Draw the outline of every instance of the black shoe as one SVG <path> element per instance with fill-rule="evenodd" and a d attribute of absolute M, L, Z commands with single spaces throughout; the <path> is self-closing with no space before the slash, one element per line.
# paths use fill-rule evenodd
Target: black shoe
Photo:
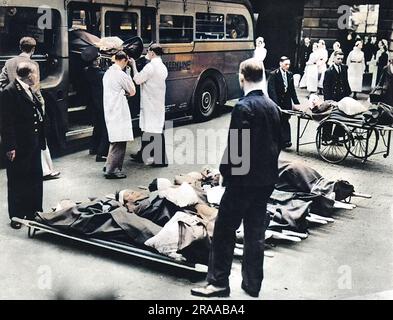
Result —
<path fill-rule="evenodd" d="M 60 174 L 62 173 L 59 172 L 53 172 L 48 175 L 43 176 L 43 180 L 46 181 L 51 180 L 58 179 L 60 178 Z"/>
<path fill-rule="evenodd" d="M 292 143 L 291 142 L 288 142 L 284 143 L 284 144 L 282 148 L 283 149 L 291 148 L 292 147 Z"/>
<path fill-rule="evenodd" d="M 97 152 L 95 150 L 91 149 L 89 151 L 89 155 L 97 155 Z"/>
<path fill-rule="evenodd" d="M 191 289 L 191 294 L 195 296 L 204 297 L 209 297 L 207 298 L 214 297 L 229 297 L 230 293 L 230 288 L 228 287 L 217 287 L 213 285 L 209 284 L 203 287 Z"/>
<path fill-rule="evenodd" d="M 107 160 L 108 159 L 104 156 L 96 156 L 96 160 L 94 161 L 99 162 L 106 162 Z"/>
<path fill-rule="evenodd" d="M 21 229 L 22 225 L 23 224 L 13 221 L 12 220 L 10 224 L 11 228 L 16 229 L 16 230 Z"/>
<path fill-rule="evenodd" d="M 259 293 L 248 289 L 243 283 L 241 286 L 241 287 L 248 295 L 252 297 L 257 298 L 259 297 Z"/>
<path fill-rule="evenodd" d="M 132 160 L 138 163 L 143 163 L 142 157 L 140 152 L 136 153 L 138 154 L 131 154 L 130 156 Z"/>
<path fill-rule="evenodd" d="M 158 164 L 154 163 L 150 165 L 151 167 L 158 168 L 168 167 L 170 165 L 166 164 Z"/>
<path fill-rule="evenodd" d="M 115 173 L 105 174 L 105 178 L 108 179 L 124 179 L 128 177 L 124 174 L 120 172 Z"/>

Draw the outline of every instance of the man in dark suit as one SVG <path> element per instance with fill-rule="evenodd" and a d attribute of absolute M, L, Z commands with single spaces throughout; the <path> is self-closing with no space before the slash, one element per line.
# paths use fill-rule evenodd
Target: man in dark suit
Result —
<path fill-rule="evenodd" d="M 2 93 L 1 114 L 2 123 L 1 130 L 1 136 L 4 149 L 6 153 L 7 161 L 6 165 L 8 184 L 8 206 L 10 220 L 14 217 L 33 219 L 36 211 L 42 211 L 43 181 L 41 161 L 41 150 L 44 150 L 46 146 L 44 130 L 44 114 L 42 108 L 42 103 L 32 89 L 37 82 L 37 72 L 35 63 L 26 61 L 19 64 L 17 68 L 17 78 L 5 88 Z M 17 229 L 22 226 L 18 223 L 11 221 L 11 227 Z"/>
<path fill-rule="evenodd" d="M 299 66 L 298 64 L 299 69 L 299 73 L 303 74 L 306 66 L 307 61 L 308 61 L 310 56 L 312 52 L 312 47 L 311 43 L 310 38 L 306 37 L 300 47 L 299 52 Z"/>
<path fill-rule="evenodd" d="M 264 242 L 265 232 L 270 219 L 266 212 L 267 202 L 271 195 L 278 176 L 278 159 L 280 151 L 280 116 L 278 106 L 266 96 L 260 88 L 260 83 L 264 69 L 257 59 L 250 59 L 243 62 L 240 66 L 240 84 L 245 93 L 245 97 L 238 102 L 232 113 L 228 143 L 220 168 L 226 190 L 222 198 L 218 215 L 216 220 L 209 260 L 209 267 L 206 286 L 190 290 L 193 295 L 207 297 L 224 297 L 230 295 L 229 280 L 235 243 L 235 233 L 243 220 L 245 235 L 245 242 L 242 266 L 242 274 L 243 278 L 242 287 L 245 292 L 254 297 L 258 297 L 263 277 Z"/>
<path fill-rule="evenodd" d="M 105 162 L 108 154 L 110 145 L 108 135 L 105 119 L 103 101 L 103 79 L 105 72 L 100 66 L 100 53 L 96 47 L 91 46 L 85 49 L 82 53 L 82 59 L 90 65 L 84 69 L 84 70 L 89 89 L 88 93 L 92 108 L 93 114 L 93 121 L 94 127 L 93 134 L 90 145 L 90 154 L 96 154 L 96 162 Z"/>
<path fill-rule="evenodd" d="M 323 82 L 324 98 L 326 100 L 333 100 L 337 102 L 345 97 L 349 97 L 351 95 L 351 91 L 348 80 L 348 67 L 345 65 L 343 65 L 344 54 L 340 51 L 336 51 L 334 54 L 334 64 L 325 72 L 324 83 Z"/>
<path fill-rule="evenodd" d="M 292 102 L 296 105 L 300 104 L 297 96 L 294 84 L 293 75 L 289 70 L 291 63 L 289 57 L 283 56 L 280 60 L 280 67 L 272 72 L 269 79 L 268 84 L 268 90 L 269 96 L 281 109 L 286 110 L 292 110 Z M 282 113 L 281 118 L 281 122 L 282 148 L 289 148 L 292 146 L 291 139 L 291 129 L 289 121 L 290 116 Z"/>

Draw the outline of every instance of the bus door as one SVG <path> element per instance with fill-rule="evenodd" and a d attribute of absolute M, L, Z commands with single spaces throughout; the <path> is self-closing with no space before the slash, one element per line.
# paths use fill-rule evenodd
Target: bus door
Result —
<path fill-rule="evenodd" d="M 104 6 L 101 11 L 101 20 L 103 24 L 101 32 L 101 37 L 119 37 L 121 40 L 126 41 L 137 36 L 141 37 L 146 47 L 155 40 L 155 23 L 156 17 L 155 8 L 150 8 L 146 7 L 142 8 L 129 8 L 125 9 L 120 7 Z M 138 85 L 136 96 L 129 98 L 130 111 L 133 119 L 139 118 L 140 110 L 140 89 Z M 139 69 L 143 67 L 143 58 L 136 62 Z"/>
<path fill-rule="evenodd" d="M 89 92 L 87 82 L 84 75 L 84 69 L 87 65 L 81 58 L 81 52 L 85 46 L 89 46 L 95 39 L 99 39 L 101 29 L 100 13 L 101 6 L 91 3 L 79 3 L 71 2 L 67 7 L 69 35 L 69 79 L 68 102 L 68 127 L 67 140 L 72 140 L 91 135 L 92 131 L 93 117 L 93 111 L 89 104 L 91 100 L 85 92 Z"/>

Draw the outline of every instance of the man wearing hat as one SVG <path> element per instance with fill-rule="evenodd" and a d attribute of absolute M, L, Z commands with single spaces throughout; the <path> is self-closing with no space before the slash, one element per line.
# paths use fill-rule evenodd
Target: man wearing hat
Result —
<path fill-rule="evenodd" d="M 89 89 L 89 95 L 93 112 L 93 123 L 94 127 L 93 134 L 91 141 L 90 150 L 91 154 L 96 154 L 96 162 L 105 162 L 109 149 L 109 141 L 104 112 L 103 99 L 103 79 L 105 72 L 100 66 L 100 55 L 99 50 L 95 47 L 92 46 L 85 49 L 82 53 L 82 59 L 90 65 L 84 69 Z"/>

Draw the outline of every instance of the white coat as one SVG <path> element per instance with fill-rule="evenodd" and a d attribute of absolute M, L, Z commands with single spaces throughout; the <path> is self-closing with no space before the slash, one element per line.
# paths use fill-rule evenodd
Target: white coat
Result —
<path fill-rule="evenodd" d="M 123 72 L 118 65 L 114 64 L 108 69 L 103 78 L 104 98 L 104 108 L 105 120 L 108 132 L 109 140 L 111 143 L 118 142 L 125 142 L 134 140 L 131 115 L 128 103 L 126 96 L 126 92 L 131 92 L 135 90 L 134 84 L 130 76 Z"/>
<path fill-rule="evenodd" d="M 257 47 L 254 52 L 254 58 L 261 62 L 263 68 L 265 71 L 264 62 L 264 61 L 267 55 L 267 49 L 262 47 Z M 262 82 L 261 84 L 263 93 L 267 96 L 268 96 L 268 89 L 266 76 L 266 72 L 263 72 L 263 77 Z"/>
<path fill-rule="evenodd" d="M 159 134 L 163 133 L 165 121 L 165 106 L 166 84 L 166 80 L 168 76 L 168 71 L 161 58 L 157 57 L 151 60 L 151 62 L 146 65 L 141 72 L 136 73 L 134 76 L 134 80 L 137 85 L 141 85 L 141 102 L 140 123 L 140 127 L 143 132 L 154 133 Z"/>
<path fill-rule="evenodd" d="M 355 47 L 349 54 L 347 59 L 348 71 L 348 81 L 352 92 L 362 92 L 363 82 L 363 76 L 365 69 L 365 61 L 364 52 L 359 48 Z"/>

